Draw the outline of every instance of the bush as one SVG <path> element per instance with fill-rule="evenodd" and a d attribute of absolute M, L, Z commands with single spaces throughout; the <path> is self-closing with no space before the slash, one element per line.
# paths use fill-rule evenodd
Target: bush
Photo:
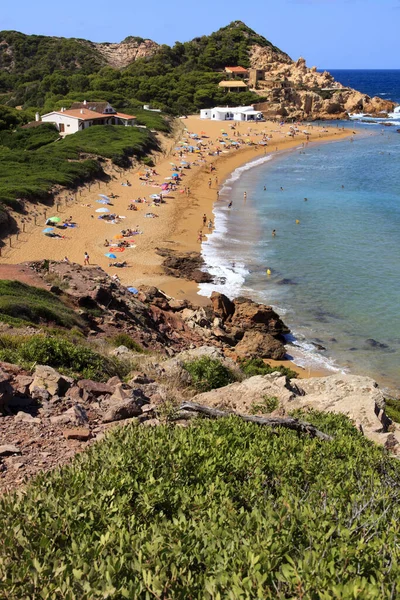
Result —
<path fill-rule="evenodd" d="M 141 345 L 136 342 L 132 337 L 125 333 L 120 333 L 113 337 L 110 341 L 113 346 L 117 347 L 122 345 L 135 352 L 141 353 L 145 352 Z"/>
<path fill-rule="evenodd" d="M 122 375 L 127 374 L 121 362 L 104 357 L 85 346 L 61 337 L 47 337 L 43 335 L 35 335 L 16 339 L 12 336 L 7 336 L 8 340 L 3 337 L 3 347 L 0 351 L 0 360 L 20 364 L 29 368 L 36 363 L 50 366 L 66 374 L 101 381 L 105 380 L 114 375 Z"/>
<path fill-rule="evenodd" d="M 251 408 L 251 414 L 268 414 L 274 411 L 278 407 L 279 403 L 279 399 L 274 396 L 268 397 L 270 396 L 264 396 L 262 402 L 258 403 L 254 403 Z"/>
<path fill-rule="evenodd" d="M 275 366 L 271 366 L 263 361 L 263 359 L 259 358 L 252 358 L 250 359 L 244 359 L 240 361 L 240 367 L 244 374 L 250 377 L 257 375 L 264 375 L 269 374 L 275 372 L 279 372 L 283 375 L 290 379 L 297 378 L 298 374 L 293 370 L 287 367 L 281 365 Z"/>
<path fill-rule="evenodd" d="M 218 360 L 207 357 L 202 357 L 200 359 L 184 363 L 184 367 L 190 374 L 194 385 L 199 392 L 204 392 L 223 387 L 237 380 L 232 372 Z"/>
<path fill-rule="evenodd" d="M 398 597 L 400 576 L 398 548 L 400 529 L 400 464 L 360 435 L 345 416 L 310 413 L 306 418 L 335 439 L 328 443 L 286 430 L 270 430 L 232 417 L 215 421 L 201 420 L 195 427 L 183 428 L 167 426 L 148 428 L 128 426 L 114 430 L 107 438 L 76 457 L 70 466 L 43 474 L 21 492 L 0 499 L 0 596 L 12 600 L 24 598 L 97 600 L 104 598 L 200 600 L 225 599 L 238 600 L 333 599 L 383 600 Z"/>
<path fill-rule="evenodd" d="M 400 423 L 400 399 L 386 398 L 385 401 L 386 406 L 385 407 L 385 411 L 388 417 L 390 418 L 397 423 Z"/>

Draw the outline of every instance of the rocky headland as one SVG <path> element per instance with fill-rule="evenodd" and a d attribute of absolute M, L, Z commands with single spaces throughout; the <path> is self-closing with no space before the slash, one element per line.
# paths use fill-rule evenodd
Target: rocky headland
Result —
<path fill-rule="evenodd" d="M 269 401 L 274 400 L 267 412 L 276 417 L 284 417 L 295 409 L 311 409 L 346 414 L 365 435 L 397 454 L 400 437 L 395 425 L 385 414 L 385 397 L 372 378 L 338 374 L 333 376 L 294 380 L 281 372 L 247 377 L 241 367 L 243 360 L 267 358 L 281 359 L 285 357 L 284 335 L 289 330 L 272 308 L 241 297 L 232 301 L 222 294 L 212 293 L 211 306 L 197 307 L 186 300 L 174 300 L 155 287 L 141 287 L 135 295 L 98 267 L 44 261 L 21 265 L 26 281 L 48 290 L 76 313 L 85 325 L 83 330 L 89 346 L 102 353 L 104 360 L 117 360 L 128 366 L 128 376 L 104 377 L 102 381 L 68 375 L 46 364 L 19 365 L 4 361 L 0 363 L 0 489 L 7 490 L 21 484 L 34 475 L 69 461 L 73 455 L 102 438 L 111 427 L 134 423 L 142 427 L 157 426 L 173 414 L 172 421 L 187 425 L 188 411 L 179 411 L 179 406 L 187 400 L 209 407 L 248 414 L 264 414 Z M 205 357 L 217 361 L 231 372 L 233 384 L 200 393 L 185 365 Z M 56 331 L 43 321 L 38 327 L 2 324 L 0 334 L 2 346 L 14 336 L 37 336 L 54 337 Z M 119 334 L 125 334 L 134 346 L 110 346 L 109 341 Z"/>

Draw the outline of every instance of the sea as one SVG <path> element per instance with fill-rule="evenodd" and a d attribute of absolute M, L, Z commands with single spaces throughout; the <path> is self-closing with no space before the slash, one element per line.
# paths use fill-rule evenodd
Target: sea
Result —
<path fill-rule="evenodd" d="M 331 122 L 333 126 L 348 127 L 358 133 L 349 140 L 314 145 L 259 158 L 235 170 L 225 182 L 213 210 L 215 229 L 201 246 L 207 271 L 214 275 L 215 284 L 200 284 L 199 294 L 209 296 L 214 289 L 232 298 L 242 295 L 273 306 L 290 328 L 291 334 L 287 338 L 287 354 L 295 363 L 309 370 L 321 369 L 371 376 L 390 394 L 400 396 L 400 136 L 400 70 L 334 70 L 330 73 L 340 82 L 367 94 L 392 100 L 399 105 L 387 119 L 369 119 L 360 114 L 354 115 L 350 122 Z M 229 199 L 234 203 L 228 208 Z"/>

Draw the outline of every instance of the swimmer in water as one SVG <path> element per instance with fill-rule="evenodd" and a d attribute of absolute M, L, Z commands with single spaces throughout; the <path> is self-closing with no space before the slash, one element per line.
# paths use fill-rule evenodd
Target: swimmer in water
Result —
<path fill-rule="evenodd" d="M 283 191 L 285 189 L 282 187 L 280 187 L 280 190 Z"/>
<path fill-rule="evenodd" d="M 308 201 L 308 198 L 304 198 L 304 201 Z"/>
<path fill-rule="evenodd" d="M 276 231 L 274 228 L 272 231 L 272 236 L 275 237 L 276 235 Z"/>
<path fill-rule="evenodd" d="M 231 200 L 228 205 L 228 208 L 231 208 L 233 203 L 233 201 Z"/>
<path fill-rule="evenodd" d="M 266 191 L 266 186 L 264 184 L 264 191 Z"/>

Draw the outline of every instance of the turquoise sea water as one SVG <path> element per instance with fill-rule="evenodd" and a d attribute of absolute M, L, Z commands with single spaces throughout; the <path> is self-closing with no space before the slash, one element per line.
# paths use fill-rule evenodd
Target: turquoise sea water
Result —
<path fill-rule="evenodd" d="M 203 246 L 203 253 L 209 271 L 217 277 L 218 284 L 202 284 L 200 293 L 208 295 L 215 288 L 231 297 L 243 294 L 276 307 L 292 330 L 294 345 L 288 346 L 288 351 L 298 364 L 312 368 L 323 366 L 334 369 L 348 369 L 356 373 L 369 375 L 393 390 L 400 390 L 400 137 L 395 127 L 349 124 L 359 132 L 352 143 L 348 140 L 302 148 L 273 157 L 265 157 L 235 171 L 225 184 L 214 210 L 215 230 Z M 234 200 L 232 208 L 228 209 L 228 199 Z M 269 278 L 265 272 L 269 268 L 272 274 Z M 275 238 L 271 233 L 274 228 L 277 233 Z M 247 191 L 247 202 L 242 198 Z"/>

